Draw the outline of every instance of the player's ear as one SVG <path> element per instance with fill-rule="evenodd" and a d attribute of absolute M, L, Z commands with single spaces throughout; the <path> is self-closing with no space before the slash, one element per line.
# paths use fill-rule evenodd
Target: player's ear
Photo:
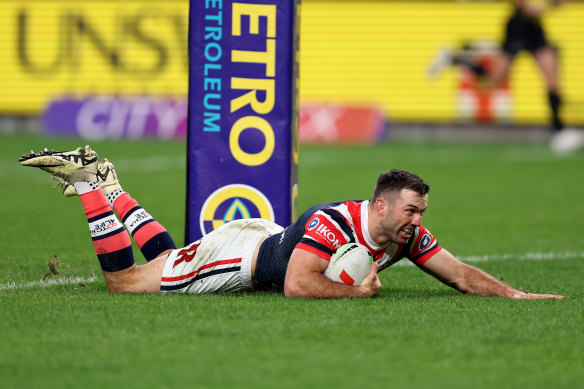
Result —
<path fill-rule="evenodd" d="M 382 197 L 384 196 L 378 196 L 380 197 L 376 198 L 374 206 L 375 206 L 375 210 L 376 210 L 378 214 L 383 215 L 387 212 L 388 208 L 388 204 L 386 200 Z"/>

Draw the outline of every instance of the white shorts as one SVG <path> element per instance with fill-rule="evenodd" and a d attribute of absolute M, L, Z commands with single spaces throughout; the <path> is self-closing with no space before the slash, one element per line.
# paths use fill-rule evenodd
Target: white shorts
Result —
<path fill-rule="evenodd" d="M 284 228 L 272 222 L 262 219 L 241 219 L 229 222 L 218 228 L 197 241 L 183 248 L 174 250 L 169 254 L 162 275 L 160 293 L 189 293 L 236 292 L 254 289 L 251 274 L 251 263 L 254 250 L 258 243 L 263 237 L 281 232 Z"/>

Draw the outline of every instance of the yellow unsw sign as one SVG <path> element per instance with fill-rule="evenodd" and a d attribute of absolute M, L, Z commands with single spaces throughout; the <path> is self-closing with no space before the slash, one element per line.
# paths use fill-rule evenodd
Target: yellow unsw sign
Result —
<path fill-rule="evenodd" d="M 0 86 L 0 112 L 37 114 L 41 111 L 49 98 L 56 94 L 127 94 L 186 95 L 188 84 L 188 1 L 170 1 L 161 2 L 147 1 L 20 1 L 0 3 L 0 43 L 3 54 L 0 66 L 1 81 Z"/>
<path fill-rule="evenodd" d="M 91 0 L 63 1 L 14 0 L 0 3 L 0 113 L 40 114 L 52 96 L 63 94 L 169 95 L 186 97 L 188 88 L 188 0 L 103 1 Z M 458 47 L 467 41 L 482 40 L 500 43 L 504 23 L 511 6 L 505 2 L 477 2 L 319 1 L 303 0 L 300 33 L 300 96 L 303 100 L 376 104 L 394 121 L 452 121 L 458 117 L 457 102 L 459 87 L 459 71 L 452 66 L 436 80 L 426 78 L 426 69 L 438 50 L 444 46 Z M 549 38 L 560 46 L 561 58 L 561 81 L 565 102 L 564 111 L 567 124 L 584 124 L 584 22 L 584 3 L 570 3 L 550 13 L 544 20 Z M 542 78 L 528 54 L 521 54 L 514 68 L 510 85 L 511 117 L 513 122 L 545 124 L 549 115 Z"/>

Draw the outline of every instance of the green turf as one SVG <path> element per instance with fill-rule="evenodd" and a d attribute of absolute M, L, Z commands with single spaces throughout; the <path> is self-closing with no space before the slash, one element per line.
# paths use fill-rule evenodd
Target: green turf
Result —
<path fill-rule="evenodd" d="M 371 147 L 303 147 L 300 154 L 299 209 L 331 200 L 369 198 L 378 172 L 393 167 L 409 169 L 423 176 L 431 185 L 430 204 L 423 222 L 446 248 L 463 259 L 489 255 L 491 260 L 472 263 L 524 290 L 565 294 L 565 301 L 521 301 L 463 296 L 439 283 L 412 266 L 395 266 L 379 274 L 384 287 L 378 298 L 313 301 L 286 299 L 279 294 L 184 296 L 115 295 L 108 292 L 99 271 L 79 201 L 50 190 L 51 181 L 46 173 L 17 165 L 19 154 L 46 146 L 63 150 L 78 146 L 78 140 L 7 136 L 0 138 L 0 178 L 2 182 L 0 252 L 0 387 L 5 388 L 89 388 L 112 387 L 149 388 L 193 387 L 200 388 L 420 388 L 577 388 L 584 382 L 584 322 L 582 276 L 584 272 L 584 208 L 582 204 L 584 155 L 555 156 L 543 144 L 395 143 Z M 116 163 L 123 186 L 182 243 L 184 226 L 185 148 L 182 142 L 92 142 L 93 148 Z M 47 261 L 57 254 L 59 274 L 46 276 L 47 281 L 97 275 L 97 280 L 57 286 L 8 288 L 41 279 L 50 272 Z M 535 260 L 529 258 L 547 253 L 553 259 Z"/>

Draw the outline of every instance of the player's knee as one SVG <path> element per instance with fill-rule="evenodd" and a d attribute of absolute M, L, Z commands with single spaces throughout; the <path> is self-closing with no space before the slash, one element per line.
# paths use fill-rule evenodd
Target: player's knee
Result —
<path fill-rule="evenodd" d="M 106 277 L 106 283 L 108 287 L 109 291 L 117 293 L 126 293 L 131 291 L 129 286 L 125 283 L 119 279 L 115 277 Z"/>
<path fill-rule="evenodd" d="M 160 293 L 160 281 L 166 257 L 160 257 L 143 265 L 138 266 L 134 265 L 126 269 L 115 272 L 104 272 L 107 285 L 110 291 L 118 293 Z"/>
<path fill-rule="evenodd" d="M 135 289 L 133 283 L 133 279 L 132 274 L 136 267 L 135 265 L 131 267 L 120 271 L 112 272 L 103 272 L 108 288 L 111 292 L 122 293 L 132 292 Z"/>
<path fill-rule="evenodd" d="M 119 293 L 127 293 L 128 291 L 124 289 L 121 285 L 117 284 L 112 284 L 114 283 L 107 282 L 107 285 L 110 292 Z"/>

